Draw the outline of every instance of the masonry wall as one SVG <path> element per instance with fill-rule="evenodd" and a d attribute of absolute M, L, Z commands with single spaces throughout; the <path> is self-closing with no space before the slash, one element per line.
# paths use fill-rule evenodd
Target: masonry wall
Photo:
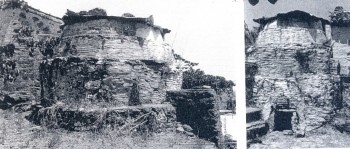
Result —
<path fill-rule="evenodd" d="M 235 110 L 236 99 L 235 98 L 235 94 L 233 90 L 233 88 L 222 88 L 224 89 L 220 89 L 216 91 L 218 98 L 219 109 L 222 110 Z"/>
<path fill-rule="evenodd" d="M 350 59 L 348 57 L 350 54 L 350 46 L 346 44 L 338 43 L 340 42 L 335 42 L 332 47 L 333 51 L 333 54 L 334 68 L 336 68 L 340 70 L 336 70 L 336 74 L 338 73 L 337 71 L 339 71 L 339 74 L 342 75 L 348 75 L 350 71 Z M 339 67 L 338 65 L 339 62 Z M 340 68 L 337 68 L 338 67 Z"/>
<path fill-rule="evenodd" d="M 0 10 L 0 20 L 1 24 L 0 29 L 0 46 L 5 47 L 10 44 L 13 44 L 15 48 L 12 55 L 8 55 L 4 54 L 4 49 L 1 50 L 0 61 L 0 65 L 2 66 L 0 76 L 0 89 L 2 92 L 1 96 L 8 95 L 16 100 L 21 99 L 32 100 L 40 98 L 39 68 L 39 64 L 43 56 L 38 48 L 29 49 L 27 42 L 33 40 L 37 41 L 50 36 L 60 36 L 60 31 L 59 26 L 62 22 L 61 20 L 52 16 L 43 13 L 30 7 L 25 10 L 18 8 L 13 9 L 9 8 Z M 20 29 L 28 27 L 33 30 L 32 34 L 27 36 L 17 36 Z M 9 70 L 9 64 L 12 63 L 14 67 Z"/>
<path fill-rule="evenodd" d="M 172 66 L 176 65 L 172 49 L 163 41 L 163 36 L 160 28 L 151 26 L 144 23 L 130 21 L 110 18 L 112 19 L 99 19 L 80 22 L 65 26 L 63 32 L 60 44 L 54 51 L 53 59 L 43 62 L 40 69 L 43 75 L 41 78 L 42 97 L 54 101 L 60 101 L 66 104 L 77 108 L 98 107 L 105 107 L 128 106 L 132 97 L 137 97 L 140 104 L 160 104 L 164 102 L 167 90 L 175 90 L 181 87 L 182 72 Z M 133 95 L 132 90 L 137 90 L 137 95 Z M 132 88 L 136 85 L 137 89 Z"/>
<path fill-rule="evenodd" d="M 220 118 L 219 105 L 217 104 L 218 98 L 215 91 L 212 89 L 186 89 L 188 90 L 173 91 L 167 92 L 167 100 L 171 102 L 176 108 L 176 113 L 177 121 L 190 126 L 193 128 L 193 132 L 200 137 L 214 142 L 218 145 L 224 140 L 222 140 L 221 123 Z"/>
<path fill-rule="evenodd" d="M 145 64 L 144 62 L 133 60 L 128 61 L 102 62 L 92 58 L 90 59 L 75 57 L 71 57 L 67 58 L 57 58 L 50 61 L 44 61 L 41 65 L 41 72 L 42 94 L 44 98 L 60 101 L 72 107 L 79 108 L 106 107 L 127 106 L 132 95 L 131 96 L 132 87 L 135 82 L 138 86 L 139 94 L 140 104 L 159 104 L 165 102 L 165 93 L 166 89 L 165 85 L 165 81 L 162 77 L 162 73 L 167 70 L 167 66 L 162 64 Z"/>
<path fill-rule="evenodd" d="M 287 45 L 283 46 L 252 47 L 248 51 L 247 62 L 255 65 L 254 71 L 251 71 L 250 83 L 248 91 L 250 91 L 250 99 L 249 103 L 253 103 L 257 107 L 262 108 L 262 118 L 266 121 L 272 121 L 273 115 L 272 111 L 278 102 L 288 99 L 290 101 L 291 107 L 296 109 L 298 120 L 297 130 L 301 130 L 301 133 L 312 130 L 321 126 L 330 119 L 330 115 L 333 111 L 333 96 L 331 92 L 334 83 L 330 75 L 331 63 L 330 58 L 331 52 L 330 48 L 314 46 L 296 46 Z"/>
<path fill-rule="evenodd" d="M 260 32 L 256 42 L 256 45 L 281 44 L 309 44 L 313 43 L 318 44 L 322 44 L 327 41 L 327 36 L 326 38 L 325 30 L 321 21 L 316 21 L 314 22 L 302 20 L 294 18 L 288 19 L 283 19 L 280 18 L 268 23 L 264 26 L 264 29 Z"/>
<path fill-rule="evenodd" d="M 350 45 L 350 33 L 349 29 L 350 29 L 349 27 L 344 27 L 332 26 L 332 36 L 333 40 L 339 43 L 344 44 Z"/>
<path fill-rule="evenodd" d="M 62 43 L 55 53 L 59 56 L 68 56 L 72 55 L 82 57 L 80 58 L 91 57 L 101 60 L 109 60 L 113 61 L 118 59 L 121 60 L 148 60 L 160 63 L 166 63 L 171 64 L 174 60 L 172 51 L 169 45 L 164 44 L 162 35 L 160 29 L 148 25 L 144 23 L 132 22 L 115 19 L 98 19 L 65 26 L 62 36 Z M 68 43 L 71 47 L 67 47 Z"/>
<path fill-rule="evenodd" d="M 150 132 L 159 132 L 174 131 L 176 119 L 175 110 L 174 106 L 168 105 L 159 105 L 155 106 L 132 107 L 124 108 L 117 109 L 119 108 L 100 110 L 102 109 L 83 109 L 85 110 L 77 109 L 70 109 L 65 106 L 58 106 L 43 108 L 31 113 L 27 118 L 35 124 L 49 127 L 58 128 L 62 128 L 71 131 L 98 131 L 102 129 L 109 129 L 118 130 L 119 135 L 125 135 L 131 133 L 131 131 L 137 130 L 139 133 Z"/>

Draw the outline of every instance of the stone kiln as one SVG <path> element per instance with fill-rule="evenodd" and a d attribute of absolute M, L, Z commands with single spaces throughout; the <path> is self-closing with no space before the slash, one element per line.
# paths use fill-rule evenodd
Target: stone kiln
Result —
<path fill-rule="evenodd" d="M 291 44 L 322 44 L 326 42 L 331 38 L 331 30 L 329 21 L 325 20 L 326 19 L 319 18 L 302 11 L 297 10 L 286 13 L 282 13 L 270 18 L 265 18 L 255 19 L 254 21 L 263 25 L 263 30 L 259 33 L 259 37 L 256 42 L 256 43 L 260 45 L 275 44 L 273 45 L 279 44 L 284 45 L 288 43 Z"/>
<path fill-rule="evenodd" d="M 108 16 L 72 15 L 66 15 L 63 19 L 65 23 L 61 39 L 61 43 L 54 53 L 53 58 L 43 62 L 40 68 L 43 75 L 41 76 L 42 88 L 42 96 L 47 99 L 60 101 L 74 107 L 87 107 L 91 106 L 104 107 L 127 106 L 134 96 L 132 90 L 138 90 L 138 95 L 136 95 L 140 104 L 162 104 L 165 100 L 166 91 L 181 88 L 181 73 L 178 69 L 173 52 L 169 45 L 163 42 L 165 34 L 170 32 L 170 30 L 153 25 L 153 18 L 118 17 Z"/>
<path fill-rule="evenodd" d="M 247 93 L 248 97 L 247 102 L 251 106 L 255 106 L 261 108 L 262 119 L 268 123 L 270 131 L 277 130 L 277 131 L 292 130 L 296 136 L 303 136 L 306 132 L 320 127 L 330 119 L 334 106 L 334 92 L 331 91 L 334 85 L 331 75 L 331 69 L 332 65 L 331 56 L 332 52 L 330 48 L 323 44 L 329 40 L 328 21 L 311 15 L 305 12 L 299 11 L 293 11 L 285 14 L 280 14 L 271 18 L 265 18 L 254 20 L 262 25 L 264 29 L 260 32 L 255 46 L 248 49 L 247 56 L 247 74 Z"/>
<path fill-rule="evenodd" d="M 164 43 L 164 37 L 170 30 L 154 25 L 152 15 L 148 18 L 138 18 L 128 14 L 122 17 L 106 16 L 106 11 L 97 8 L 86 12 L 76 13 L 68 10 L 67 15 L 63 17 L 63 26 L 62 20 L 32 8 L 22 1 L 16 0 L 0 1 L 1 11 L 0 18 L 3 22 L 0 28 L 0 78 L 4 83 L 0 83 L 0 109 L 8 109 L 20 103 L 25 103 L 19 110 L 32 112 L 25 117 L 35 124 L 52 128 L 62 128 L 72 131 L 98 131 L 106 128 L 116 130 L 122 135 L 134 133 L 164 132 L 187 129 L 179 132 L 192 137 L 196 135 L 214 142 L 219 146 L 222 140 L 219 106 L 217 102 L 219 98 L 214 90 L 209 89 L 182 90 L 182 72 L 192 64 L 174 53 L 170 46 Z M 195 108 L 196 113 L 190 112 L 190 108 Z"/>

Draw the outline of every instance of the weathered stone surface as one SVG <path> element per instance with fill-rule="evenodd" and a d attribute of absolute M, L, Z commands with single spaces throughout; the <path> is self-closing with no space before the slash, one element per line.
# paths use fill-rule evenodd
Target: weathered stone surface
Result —
<path fill-rule="evenodd" d="M 175 125 L 176 116 L 174 107 L 170 105 L 148 105 L 138 106 L 124 107 L 112 108 L 90 109 L 73 109 L 67 108 L 67 106 L 63 104 L 37 110 L 27 117 L 31 121 L 39 125 L 56 128 L 62 128 L 73 131 L 96 131 L 101 129 L 110 128 L 118 130 L 122 133 L 129 133 L 135 129 L 140 129 L 145 128 L 152 132 L 159 132 L 159 130 L 169 129 L 170 130 L 174 129 Z"/>
<path fill-rule="evenodd" d="M 333 24 L 332 29 L 332 39 L 338 43 L 339 45 L 339 43 L 347 45 L 349 45 L 350 43 L 349 44 L 350 36 L 349 27 L 343 26 L 334 26 Z"/>
<path fill-rule="evenodd" d="M 185 129 L 183 130 L 190 132 L 194 130 L 191 128 L 191 126 L 184 124 L 186 125 L 182 125 L 182 127 Z"/>
<path fill-rule="evenodd" d="M 129 60 L 147 60 L 154 61 L 158 63 L 168 63 L 170 64 L 175 60 L 171 49 L 169 45 L 163 43 L 164 38 L 161 29 L 150 26 L 146 24 L 136 22 L 119 20 L 117 19 L 100 19 L 84 22 L 74 23 L 74 24 L 65 26 L 62 35 L 62 44 L 56 53 L 60 56 L 73 55 L 68 52 L 67 48 L 77 51 L 72 54 L 81 57 L 91 57 L 102 60 L 103 59 L 114 60 L 118 59 Z M 67 47 L 67 42 L 72 47 Z"/>
<path fill-rule="evenodd" d="M 183 127 L 177 127 L 176 130 L 177 132 L 182 133 L 185 131 Z"/>
<path fill-rule="evenodd" d="M 224 89 L 220 89 L 216 91 L 216 92 L 218 96 L 219 102 L 218 100 L 220 110 L 231 110 L 235 111 L 236 102 L 235 93 L 233 89 L 234 88 L 222 88 Z"/>
<path fill-rule="evenodd" d="M 210 89 L 187 89 L 189 90 L 171 91 L 167 93 L 167 98 L 176 108 L 177 121 L 181 122 L 183 124 L 189 125 L 197 135 L 201 138 L 209 139 L 209 140 L 214 142 L 219 145 L 223 138 L 222 137 L 220 116 L 219 107 L 217 103 L 217 96 L 214 90 Z"/>
<path fill-rule="evenodd" d="M 340 67 L 339 70 L 338 70 L 340 75 L 349 75 L 350 73 L 350 61 L 349 57 L 350 53 L 350 46 L 347 44 L 343 44 L 336 42 L 334 42 L 333 45 L 332 50 L 333 48 L 333 58 L 334 62 L 333 66 L 334 68 L 338 67 L 337 65 L 341 66 Z M 338 72 L 337 72 L 333 74 L 337 74 Z"/>
<path fill-rule="evenodd" d="M 248 144 L 249 144 L 256 141 L 261 137 L 267 133 L 269 129 L 268 124 L 264 121 L 262 120 L 261 115 L 261 109 L 248 107 L 246 113 L 247 131 L 247 138 Z"/>
<path fill-rule="evenodd" d="M 29 6 L 24 7 L 6 8 L 3 5 L 0 15 L 0 20 L 1 24 L 0 29 L 0 47 L 7 47 L 8 50 L 9 45 L 13 45 L 13 49 L 12 53 L 6 53 L 6 48 L 2 49 L 0 51 L 0 73 L 0 89 L 3 95 L 17 95 L 13 98 L 26 98 L 30 96 L 30 100 L 39 99 L 40 97 L 39 69 L 39 64 L 43 56 L 38 48 L 31 44 L 33 40 L 37 41 L 45 38 L 49 36 L 59 36 L 60 27 L 59 26 L 62 22 L 59 18 L 49 15 Z M 12 69 L 8 69 L 11 65 Z M 22 92 L 19 95 L 18 92 Z"/>
<path fill-rule="evenodd" d="M 250 78 L 248 84 L 249 92 L 250 98 L 248 103 L 253 103 L 258 107 L 262 108 L 262 118 L 266 121 L 274 121 L 271 118 L 273 110 L 272 107 L 275 107 L 277 103 L 284 99 L 288 100 L 291 108 L 296 108 L 296 112 L 298 119 L 297 130 L 302 130 L 309 131 L 317 128 L 321 126 L 325 123 L 330 120 L 329 114 L 324 114 L 333 112 L 334 96 L 331 89 L 334 87 L 334 82 L 330 74 L 332 65 L 330 58 L 331 51 L 328 47 L 306 45 L 300 46 L 301 45 L 286 44 L 289 42 L 281 42 L 286 43 L 285 45 L 275 46 L 272 45 L 263 47 L 253 47 L 248 50 L 247 62 L 255 64 L 255 70 L 250 72 L 252 75 L 247 74 Z M 275 129 L 270 122 L 270 129 Z"/>
<path fill-rule="evenodd" d="M 331 31 L 325 29 L 330 29 L 328 21 L 311 15 L 302 11 L 297 10 L 282 14 L 275 15 L 275 17 L 267 18 L 256 19 L 255 21 L 259 23 L 265 28 L 260 32 L 256 42 L 256 46 L 274 45 L 297 44 L 301 45 L 320 44 L 322 45 L 330 39 L 329 35 Z"/>
<path fill-rule="evenodd" d="M 139 89 L 138 94 L 140 100 L 140 104 L 158 104 L 164 101 L 166 91 L 180 88 L 181 84 L 182 72 L 177 66 L 179 62 L 175 59 L 174 54 L 168 45 L 164 44 L 164 29 L 150 25 L 145 24 L 145 22 L 126 20 L 131 18 L 111 17 L 110 19 L 96 18 L 85 21 L 65 24 L 60 44 L 53 53 L 53 58 L 43 62 L 40 66 L 43 76 L 41 76 L 42 90 L 41 95 L 46 99 L 54 101 L 59 100 L 65 103 L 73 103 L 72 106 L 85 107 L 90 105 L 99 106 L 119 106 L 128 105 L 129 101 L 132 97 L 137 97 L 131 95 L 132 86 L 136 83 Z"/>
<path fill-rule="evenodd" d="M 42 76 L 41 75 L 42 91 L 43 98 L 52 99 L 56 99 L 70 105 L 85 108 L 91 106 L 103 105 L 108 107 L 128 105 L 131 93 L 133 83 L 136 83 L 139 87 L 139 96 L 141 104 L 159 104 L 165 102 L 165 94 L 166 90 L 165 83 L 162 76 L 163 70 L 166 66 L 162 64 L 154 65 L 148 65 L 140 61 L 128 61 L 108 62 L 102 62 L 95 59 L 81 59 L 77 57 L 71 57 L 69 58 L 57 58 L 53 60 L 43 62 L 40 67 Z"/>

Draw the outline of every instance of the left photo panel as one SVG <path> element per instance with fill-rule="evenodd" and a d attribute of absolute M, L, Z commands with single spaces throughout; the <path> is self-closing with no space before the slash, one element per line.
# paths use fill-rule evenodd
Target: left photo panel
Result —
<path fill-rule="evenodd" d="M 240 56 L 236 53 L 240 48 L 232 48 L 243 39 L 236 40 L 237 28 L 244 26 L 236 23 L 232 16 L 237 13 L 240 4 L 233 0 L 215 1 L 209 0 L 188 2 L 184 0 L 170 1 L 152 0 L 145 2 L 134 0 L 78 0 L 74 1 L 64 0 L 0 0 L 0 148 L 111 148 L 150 148 L 154 149 L 177 148 L 202 148 L 237 149 L 238 127 L 236 113 L 236 82 L 240 66 L 233 61 Z"/>

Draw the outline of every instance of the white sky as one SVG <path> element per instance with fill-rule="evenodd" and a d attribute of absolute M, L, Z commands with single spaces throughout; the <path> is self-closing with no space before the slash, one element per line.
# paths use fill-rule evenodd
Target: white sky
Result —
<path fill-rule="evenodd" d="M 29 5 L 40 10 L 58 17 L 62 17 L 68 9 L 75 11 L 88 10 L 98 7 L 106 10 L 108 15 L 119 16 L 126 12 L 131 13 L 138 17 L 146 17 L 153 15 L 156 24 L 173 31 L 166 35 L 166 42 L 173 46 L 175 52 L 182 55 L 185 59 L 199 63 L 199 68 L 203 70 L 208 74 L 223 76 L 231 80 L 236 80 L 237 74 L 245 72 L 238 71 L 238 67 L 235 61 L 239 56 L 236 51 L 243 50 L 236 46 L 243 43 L 243 2 L 234 0 L 146 0 L 148 1 L 140 0 L 73 0 L 26 0 Z M 239 14 L 242 19 L 235 17 Z"/>

